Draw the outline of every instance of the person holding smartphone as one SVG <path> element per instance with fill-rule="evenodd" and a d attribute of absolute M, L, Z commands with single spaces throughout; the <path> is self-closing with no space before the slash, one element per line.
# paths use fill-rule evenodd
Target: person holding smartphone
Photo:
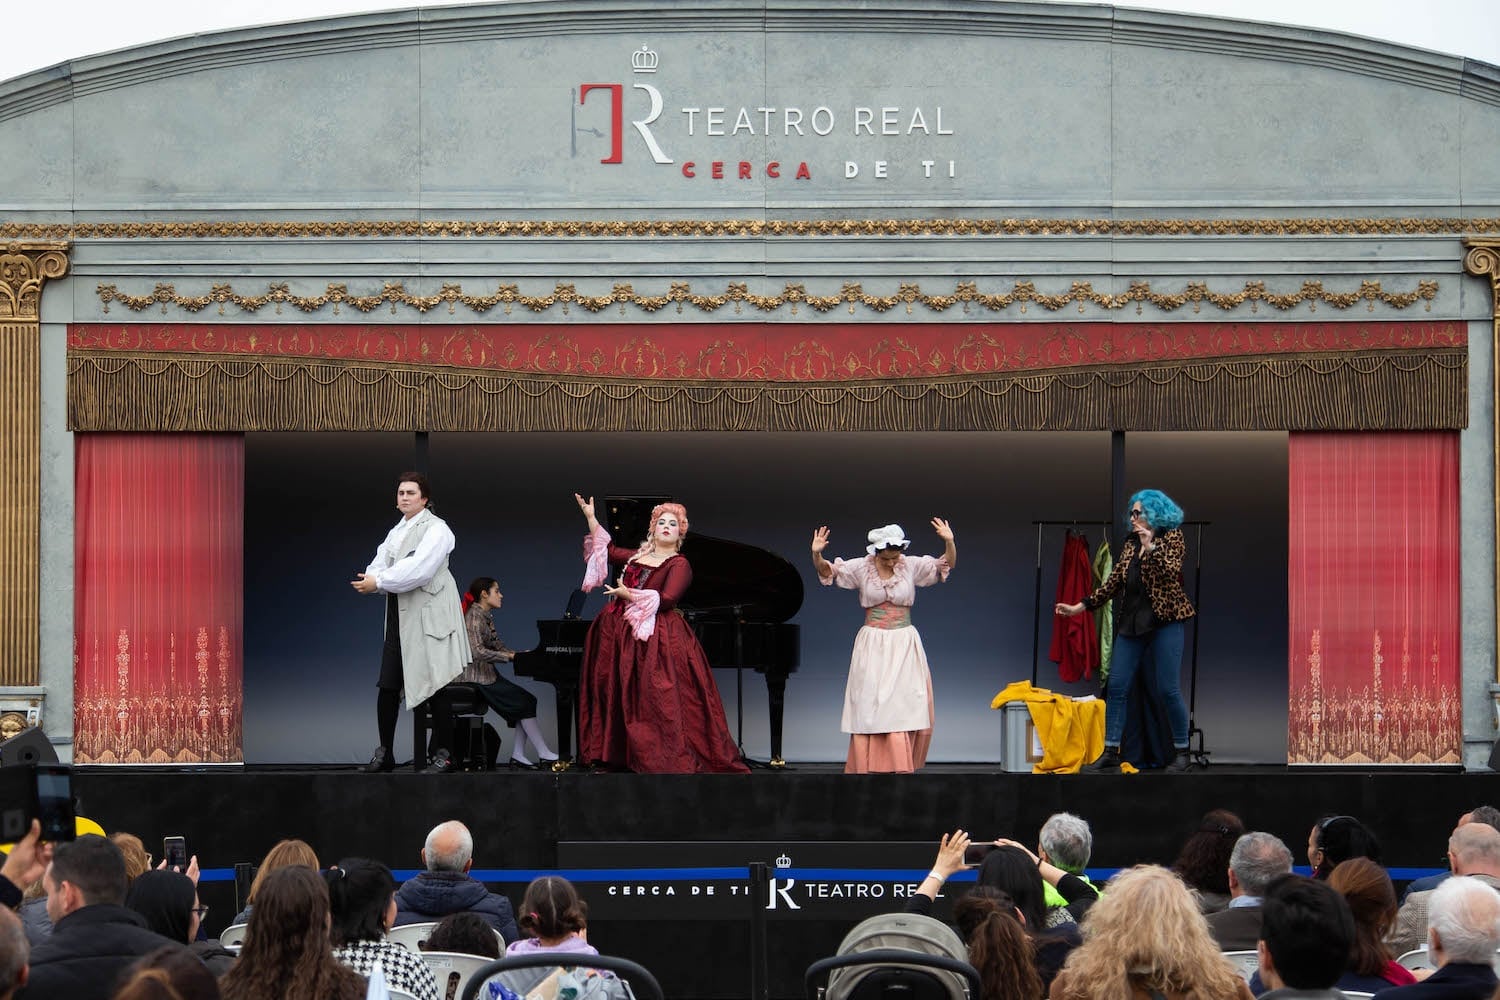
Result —
<path fill-rule="evenodd" d="M 365 771 L 382 772 L 394 770 L 392 748 L 403 690 L 408 706 L 417 706 L 463 673 L 471 658 L 457 587 L 447 565 L 457 542 L 449 526 L 429 509 L 430 493 L 427 477 L 420 472 L 405 472 L 398 479 L 396 504 L 402 518 L 389 532 L 364 572 L 356 574 L 350 585 L 360 594 L 386 594 L 385 639 L 378 682 L 377 725 L 380 741 Z M 446 773 L 455 769 L 447 744 L 453 732 L 446 706 L 433 702 L 429 773 Z"/>
<path fill-rule="evenodd" d="M 1101 756 L 1081 770 L 1096 773 L 1120 773 L 1122 740 L 1127 726 L 1126 710 L 1128 691 L 1144 659 L 1150 653 L 1153 684 L 1146 685 L 1166 707 L 1175 757 L 1164 769 L 1168 772 L 1183 772 L 1190 768 L 1188 711 L 1179 685 L 1186 621 L 1196 613 L 1182 586 L 1181 576 L 1185 550 L 1182 509 L 1161 490 L 1141 490 L 1131 497 L 1126 515 L 1131 534 L 1123 543 L 1111 576 L 1081 602 L 1055 605 L 1056 615 L 1070 617 L 1096 609 L 1119 594 L 1123 601 L 1115 620 L 1117 630 L 1108 676 L 1104 748 Z"/>

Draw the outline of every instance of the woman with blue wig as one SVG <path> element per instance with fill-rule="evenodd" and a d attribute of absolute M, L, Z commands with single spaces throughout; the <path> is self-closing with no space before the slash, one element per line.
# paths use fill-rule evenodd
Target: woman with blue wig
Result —
<path fill-rule="evenodd" d="M 1175 754 L 1165 771 L 1182 772 L 1190 767 L 1188 716 L 1179 681 L 1186 620 L 1196 613 L 1183 589 L 1181 575 L 1185 549 L 1182 509 L 1163 492 L 1145 489 L 1131 496 L 1127 516 L 1131 533 L 1123 544 L 1110 578 L 1080 603 L 1055 605 L 1055 614 L 1069 617 L 1096 609 L 1119 594 L 1122 603 L 1115 617 L 1117 629 L 1108 682 L 1103 754 L 1084 771 L 1118 773 L 1122 761 L 1120 750 L 1126 726 L 1127 694 L 1147 653 L 1152 660 L 1149 689 L 1153 689 L 1166 708 Z"/>

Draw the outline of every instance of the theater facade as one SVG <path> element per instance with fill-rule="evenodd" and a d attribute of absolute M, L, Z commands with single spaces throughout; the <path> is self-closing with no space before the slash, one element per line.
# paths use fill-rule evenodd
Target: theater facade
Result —
<path fill-rule="evenodd" d="M 343 580 L 385 531 L 382 510 L 326 561 L 299 532 L 339 532 L 350 498 L 302 489 L 308 471 L 276 457 L 305 446 L 330 468 L 344 449 L 375 448 L 379 478 L 480 435 L 503 455 L 607 434 L 643 470 L 660 460 L 652 441 L 709 441 L 770 509 L 797 505 L 825 457 L 880 440 L 898 465 L 930 439 L 1066 450 L 1102 477 L 1062 513 L 1046 460 L 939 469 L 932 487 L 1018 528 L 986 534 L 969 569 L 1020 580 L 1003 608 L 1031 602 L 1031 569 L 993 570 L 1013 548 L 1027 561 L 1033 520 L 1113 516 L 1109 464 L 1136 441 L 1165 442 L 1162 460 L 1122 471 L 1128 488 L 1157 484 L 1188 506 L 1213 476 L 1170 453 L 1176 441 L 1228 457 L 1248 439 L 1278 448 L 1280 476 L 1227 491 L 1261 514 L 1236 525 L 1221 511 L 1213 538 L 1255 535 L 1270 586 L 1241 587 L 1232 547 L 1203 548 L 1216 622 L 1270 638 L 1253 666 L 1220 657 L 1269 693 L 1271 742 L 1245 743 L 1254 762 L 1487 766 L 1496 733 L 1497 353 L 1500 330 L 1500 67 L 1350 35 L 1096 5 L 935 2 L 567 4 L 528 1 L 359 15 L 189 37 L 83 58 L 0 84 L 0 385 L 0 444 L 13 480 L 0 523 L 0 709 L 34 716 L 63 756 L 87 763 L 229 764 L 281 759 L 252 735 L 258 713 L 292 719 L 309 674 L 348 672 L 365 691 L 378 626 L 344 607 Z M 268 598 L 321 607 L 306 633 L 363 632 L 293 672 L 266 635 L 295 613 Z M 954 650 L 978 694 L 1015 680 L 978 639 Z M 517 519 L 529 516 L 524 469 L 494 487 Z M 950 717 L 949 732 L 1000 724 L 979 702 Z M 970 621 L 989 614 L 979 586 L 958 600 Z M 772 439 L 786 455 L 734 466 Z M 985 759 L 957 741 L 951 759 Z M 1009 499 L 987 503 L 991 475 Z"/>

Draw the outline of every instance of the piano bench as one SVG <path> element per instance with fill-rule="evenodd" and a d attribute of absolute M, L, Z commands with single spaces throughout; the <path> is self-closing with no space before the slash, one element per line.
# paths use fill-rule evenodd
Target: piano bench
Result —
<path fill-rule="evenodd" d="M 413 770 L 422 771 L 430 763 L 427 749 L 431 727 L 431 700 L 441 698 L 445 701 L 454 732 L 449 742 L 463 739 L 463 744 L 456 743 L 447 747 L 456 765 L 466 762 L 470 770 L 490 770 L 484 733 L 486 716 L 490 706 L 475 684 L 456 682 L 439 689 L 429 700 L 413 708 Z"/>

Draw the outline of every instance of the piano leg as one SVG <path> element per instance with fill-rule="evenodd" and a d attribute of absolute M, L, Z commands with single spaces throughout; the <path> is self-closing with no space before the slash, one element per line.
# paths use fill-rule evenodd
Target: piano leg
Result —
<path fill-rule="evenodd" d="M 558 770 L 566 769 L 576 763 L 573 747 L 573 736 L 577 726 L 577 690 L 576 686 L 559 683 L 555 685 L 556 716 L 556 727 L 558 744 L 559 764 Z"/>
<path fill-rule="evenodd" d="M 771 756 L 769 767 L 776 769 L 784 768 L 786 763 L 782 755 L 782 748 L 784 701 L 787 679 L 785 675 L 775 675 L 767 670 L 766 679 L 770 717 Z"/>

